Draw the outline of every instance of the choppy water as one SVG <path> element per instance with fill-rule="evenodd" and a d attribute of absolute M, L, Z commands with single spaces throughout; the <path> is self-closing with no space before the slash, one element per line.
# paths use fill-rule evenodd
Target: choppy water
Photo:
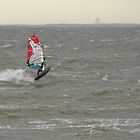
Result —
<path fill-rule="evenodd" d="M 133 140 L 139 140 L 140 136 L 140 25 L 103 25 L 99 26 L 91 25 L 58 25 L 36 26 L 20 26 L 0 26 L 0 139 L 3 140 L 83 140 Z M 39 81 L 34 81 L 35 71 L 31 72 L 28 68 L 25 68 L 27 46 L 27 36 L 34 32 L 39 35 L 40 40 L 45 44 L 45 53 L 48 57 L 49 64 L 53 64 L 51 71 Z"/>

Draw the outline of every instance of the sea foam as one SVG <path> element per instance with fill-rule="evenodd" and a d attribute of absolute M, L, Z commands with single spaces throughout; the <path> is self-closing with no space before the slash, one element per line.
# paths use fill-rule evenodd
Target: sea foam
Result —
<path fill-rule="evenodd" d="M 26 73 L 25 70 L 21 69 L 6 69 L 5 71 L 1 71 L 0 74 L 0 81 L 13 82 L 19 83 L 22 82 L 33 82 L 34 81 L 30 74 Z"/>

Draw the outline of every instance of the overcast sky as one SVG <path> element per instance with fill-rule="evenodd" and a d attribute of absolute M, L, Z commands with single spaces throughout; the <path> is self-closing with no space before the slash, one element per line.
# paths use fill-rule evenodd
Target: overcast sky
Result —
<path fill-rule="evenodd" d="M 101 23 L 140 23 L 140 0 L 0 0 L 0 24 L 40 24 L 61 23 L 94 23 L 96 16 L 100 18 Z"/>

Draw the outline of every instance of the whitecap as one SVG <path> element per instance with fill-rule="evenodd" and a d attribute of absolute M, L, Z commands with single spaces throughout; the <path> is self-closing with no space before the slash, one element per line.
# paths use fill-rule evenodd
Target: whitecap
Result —
<path fill-rule="evenodd" d="M 12 46 L 12 44 L 6 44 L 2 46 L 0 46 L 0 48 L 7 48 Z"/>
<path fill-rule="evenodd" d="M 80 48 L 76 47 L 72 49 L 77 50 Z"/>
<path fill-rule="evenodd" d="M 91 40 L 93 39 L 89 40 L 89 42 L 95 42 L 95 40 Z"/>
<path fill-rule="evenodd" d="M 108 79 L 108 75 L 105 75 L 102 79 L 102 80 L 107 81 Z"/>

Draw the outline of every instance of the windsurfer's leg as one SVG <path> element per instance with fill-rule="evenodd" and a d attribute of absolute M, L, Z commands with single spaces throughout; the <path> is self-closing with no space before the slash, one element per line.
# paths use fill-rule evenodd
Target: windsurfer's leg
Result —
<path fill-rule="evenodd" d="M 43 71 L 40 69 L 37 71 L 37 75 L 41 72 Z"/>
<path fill-rule="evenodd" d="M 45 68 L 44 65 L 44 62 L 42 62 L 41 68 L 42 72 Z"/>
<path fill-rule="evenodd" d="M 37 75 L 44 70 L 44 61 L 41 65 L 41 68 L 37 71 Z"/>
<path fill-rule="evenodd" d="M 37 73 L 38 76 L 40 70 L 38 70 Z"/>

